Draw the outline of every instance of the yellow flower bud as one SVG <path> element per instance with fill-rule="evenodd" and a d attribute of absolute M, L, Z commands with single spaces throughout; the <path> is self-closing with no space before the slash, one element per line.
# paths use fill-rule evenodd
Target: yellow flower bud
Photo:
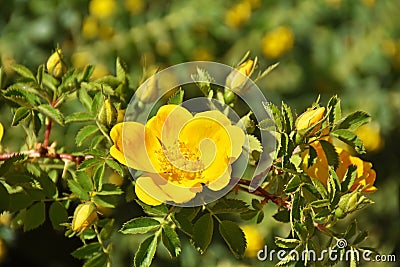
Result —
<path fill-rule="evenodd" d="M 233 71 L 227 76 L 225 86 L 226 84 L 226 87 L 231 89 L 238 88 L 242 87 L 245 83 L 247 81 L 247 77 L 251 75 L 254 69 L 254 61 L 252 60 L 247 60 L 247 61 L 240 65 L 237 69 Z"/>
<path fill-rule="evenodd" d="M 97 209 L 94 203 L 90 202 L 86 202 L 86 203 L 78 205 L 75 210 L 72 223 L 72 230 L 75 232 L 79 232 L 89 227 L 93 221 L 97 218 Z"/>
<path fill-rule="evenodd" d="M 323 117 L 325 112 L 325 108 L 323 107 L 319 107 L 321 108 L 313 109 L 309 109 L 300 115 L 297 119 L 295 123 L 297 130 L 301 130 L 306 129 L 314 125 L 320 121 Z"/>
<path fill-rule="evenodd" d="M 62 59 L 62 51 L 61 49 L 57 49 L 57 51 L 52 54 L 47 61 L 46 65 L 48 73 L 53 76 L 53 77 L 58 78 L 62 77 L 66 72 L 66 66 Z"/>
<path fill-rule="evenodd" d="M 112 127 L 116 122 L 118 117 L 117 110 L 113 104 L 111 103 L 110 99 L 106 99 L 103 104 L 99 112 L 98 117 L 100 122 L 104 125 L 108 127 Z"/>
<path fill-rule="evenodd" d="M 158 96 L 157 85 L 157 80 L 155 74 L 154 74 L 145 82 L 144 87 L 141 87 L 139 92 L 136 94 L 139 100 L 143 103 L 151 103 L 156 100 Z"/>

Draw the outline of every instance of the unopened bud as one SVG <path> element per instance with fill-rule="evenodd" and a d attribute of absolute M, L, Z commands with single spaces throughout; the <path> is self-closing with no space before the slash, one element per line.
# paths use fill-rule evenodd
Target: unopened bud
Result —
<path fill-rule="evenodd" d="M 108 127 L 111 127 L 116 123 L 118 115 L 117 110 L 113 104 L 111 103 L 110 99 L 106 99 L 103 103 L 98 115 L 99 121 L 104 125 Z"/>
<path fill-rule="evenodd" d="M 243 87 L 246 82 L 248 78 L 247 77 L 251 75 L 254 69 L 254 61 L 252 60 L 248 60 L 242 64 L 235 70 L 234 70 L 227 76 L 225 84 L 227 88 L 233 89 Z"/>
<path fill-rule="evenodd" d="M 57 49 L 49 58 L 47 61 L 46 66 L 47 70 L 49 74 L 56 78 L 59 78 L 63 76 L 66 72 L 66 66 L 62 59 L 62 51 L 61 49 Z"/>
<path fill-rule="evenodd" d="M 97 209 L 94 203 L 90 202 L 86 202 L 77 206 L 74 213 L 72 224 L 72 230 L 75 232 L 79 232 L 89 227 L 97 217 Z"/>
<path fill-rule="evenodd" d="M 323 117 L 324 116 L 325 108 L 323 107 L 319 107 L 321 108 L 313 109 L 309 109 L 300 115 L 297 119 L 295 123 L 297 130 L 303 130 L 308 128 L 314 125 L 320 121 Z"/>

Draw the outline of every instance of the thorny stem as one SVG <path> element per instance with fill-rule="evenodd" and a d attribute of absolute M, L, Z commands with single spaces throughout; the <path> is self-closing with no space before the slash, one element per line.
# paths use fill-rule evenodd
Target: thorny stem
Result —
<path fill-rule="evenodd" d="M 274 195 L 268 192 L 264 189 L 260 187 L 257 187 L 254 192 L 251 193 L 261 197 L 264 197 L 264 202 L 266 203 L 269 201 L 271 201 L 280 207 L 282 206 L 289 210 L 291 209 L 291 204 L 282 198 Z M 250 186 L 251 181 L 242 179 L 240 179 L 237 188 L 243 191 L 250 193 L 248 189 L 248 188 L 239 185 L 243 185 Z"/>
<path fill-rule="evenodd" d="M 12 157 L 18 155 L 25 155 L 29 158 L 34 159 L 38 158 L 42 158 L 59 159 L 59 160 L 75 162 L 78 165 L 83 162 L 83 161 L 94 157 L 92 155 L 78 156 L 70 154 L 64 153 L 53 153 L 49 152 L 46 148 L 42 147 L 41 146 L 42 149 L 37 150 L 33 150 L 18 152 L 6 153 L 0 154 L 0 161 L 4 161 L 11 158 Z"/>

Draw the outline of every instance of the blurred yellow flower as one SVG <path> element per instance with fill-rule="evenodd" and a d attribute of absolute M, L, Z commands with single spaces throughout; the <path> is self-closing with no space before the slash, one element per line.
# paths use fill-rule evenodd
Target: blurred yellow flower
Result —
<path fill-rule="evenodd" d="M 197 61 L 211 61 L 213 58 L 213 56 L 207 48 L 205 47 L 199 46 L 201 47 L 196 47 L 193 52 L 192 59 L 192 60 Z"/>
<path fill-rule="evenodd" d="M 72 224 L 72 230 L 75 232 L 79 232 L 89 227 L 93 221 L 97 218 L 97 209 L 94 203 L 90 202 L 86 202 L 77 206 L 74 212 L 74 214 Z"/>
<path fill-rule="evenodd" d="M 361 1 L 364 5 L 368 7 L 372 7 L 374 6 L 376 1 L 374 0 L 361 0 Z"/>
<path fill-rule="evenodd" d="M 225 24 L 230 27 L 234 28 L 238 28 L 239 27 L 249 20 L 251 16 L 251 4 L 247 1 L 243 1 L 234 5 L 230 8 L 227 11 L 225 15 Z"/>
<path fill-rule="evenodd" d="M 306 129 L 316 124 L 317 123 L 324 117 L 325 109 L 324 107 L 318 107 L 320 108 L 313 109 L 309 108 L 297 118 L 295 123 L 297 130 L 301 130 Z M 316 132 L 318 129 L 318 127 L 314 128 L 313 128 Z"/>
<path fill-rule="evenodd" d="M 95 80 L 103 77 L 109 74 L 109 70 L 105 65 L 101 64 L 95 64 L 95 67 L 93 72 L 91 78 Z"/>
<path fill-rule="evenodd" d="M 263 237 L 255 225 L 243 225 L 245 226 L 241 226 L 241 228 L 244 232 L 247 244 L 246 250 L 245 251 L 245 255 L 248 257 L 256 257 L 259 250 L 263 249 L 265 245 L 265 242 Z"/>
<path fill-rule="evenodd" d="M 110 135 L 114 143 L 110 150 L 111 155 L 121 163 L 135 169 L 146 172 L 136 180 L 135 191 L 138 198 L 149 205 L 158 205 L 166 201 L 172 201 L 176 203 L 186 203 L 195 197 L 197 193 L 202 191 L 203 185 L 214 191 L 220 190 L 227 186 L 231 177 L 231 164 L 240 156 L 245 138 L 243 130 L 236 126 L 231 125 L 230 120 L 220 112 L 215 110 L 198 113 L 194 116 L 183 107 L 175 105 L 165 105 L 160 108 L 155 116 L 144 125 L 136 122 L 125 122 L 115 125 L 111 130 Z"/>
<path fill-rule="evenodd" d="M 144 9 L 144 4 L 143 0 L 125 0 L 124 4 L 127 11 L 133 15 L 137 14 L 143 11 Z"/>
<path fill-rule="evenodd" d="M 357 187 L 361 187 L 368 186 L 362 191 L 367 192 L 373 192 L 378 189 L 373 185 L 375 181 L 376 175 L 375 171 L 372 168 L 372 163 L 364 161 L 357 157 L 351 155 L 346 151 L 340 148 L 336 147 L 335 149 L 339 156 L 339 164 L 336 173 L 340 181 L 343 180 L 348 167 L 351 165 L 355 165 L 357 168 L 357 174 L 353 185 L 351 190 L 355 190 Z M 307 150 L 302 153 L 303 163 L 303 169 L 310 177 L 318 180 L 326 186 L 328 181 L 329 173 L 328 161 L 320 143 L 321 142 L 314 142 L 310 145 L 315 149 L 317 153 L 317 157 L 315 163 L 308 168 L 308 155 L 309 151 Z"/>
<path fill-rule="evenodd" d="M 4 128 L 2 124 L 0 122 L 0 142 L 1 142 L 4 132 Z"/>
<path fill-rule="evenodd" d="M 84 19 L 82 27 L 82 34 L 85 38 L 89 39 L 93 39 L 97 37 L 99 32 L 99 28 L 97 19 L 91 16 L 89 16 Z"/>
<path fill-rule="evenodd" d="M 90 14 L 100 19 L 104 19 L 109 17 L 113 15 L 115 13 L 116 9 L 116 4 L 115 0 L 91 0 L 89 4 L 89 10 Z"/>
<path fill-rule="evenodd" d="M 365 147 L 367 151 L 371 152 L 375 152 L 381 150 L 384 144 L 384 141 L 380 133 L 380 128 L 379 124 L 375 123 L 370 123 L 359 127 L 356 131 L 356 133 L 361 140 L 362 140 Z"/>
<path fill-rule="evenodd" d="M 285 26 L 281 26 L 269 32 L 263 37 L 262 42 L 262 51 L 265 56 L 272 58 L 276 58 L 280 56 L 284 53 L 292 48 L 294 43 L 294 36 L 293 32 L 290 27 Z"/>

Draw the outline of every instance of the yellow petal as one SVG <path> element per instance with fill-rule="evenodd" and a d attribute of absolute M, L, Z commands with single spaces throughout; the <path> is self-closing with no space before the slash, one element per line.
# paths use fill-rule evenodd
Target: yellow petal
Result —
<path fill-rule="evenodd" d="M 164 105 L 158 110 L 157 114 L 153 117 L 147 122 L 146 127 L 152 130 L 155 134 L 162 142 L 165 145 L 172 145 L 178 138 L 179 133 L 182 128 L 185 124 L 188 121 L 192 118 L 192 114 L 189 111 L 182 107 L 177 105 Z"/>
<path fill-rule="evenodd" d="M 224 188 L 229 184 L 231 177 L 231 166 L 229 165 L 225 172 L 217 179 L 207 185 L 208 188 L 214 191 L 218 191 Z"/>
<path fill-rule="evenodd" d="M 230 157 L 234 159 L 231 163 L 237 159 L 240 155 L 242 152 L 242 147 L 245 141 L 245 135 L 242 129 L 236 126 L 226 126 L 225 130 L 226 129 L 228 133 L 231 143 L 232 150 L 231 153 Z"/>
<path fill-rule="evenodd" d="M 164 192 L 170 196 L 171 196 L 172 201 L 176 203 L 184 203 L 189 201 L 195 197 L 197 193 L 192 191 L 199 191 L 197 190 L 192 190 L 192 188 L 179 185 L 169 182 L 165 184 L 160 186 Z"/>
<path fill-rule="evenodd" d="M 160 182 L 165 183 L 165 181 L 156 174 L 144 174 L 136 180 L 135 187 L 135 192 L 138 198 L 143 202 L 149 205 L 159 205 L 166 201 L 170 200 L 170 198 L 159 186 Z"/>
<path fill-rule="evenodd" d="M 0 143 L 1 141 L 3 136 L 4 130 L 3 126 L 0 122 Z"/>
<path fill-rule="evenodd" d="M 193 117 L 196 118 L 209 118 L 214 120 L 225 126 L 231 125 L 231 121 L 229 120 L 227 116 L 226 116 L 221 112 L 217 110 L 210 110 L 212 111 L 207 111 L 198 113 Z"/>
<path fill-rule="evenodd" d="M 155 135 L 149 130 L 145 130 L 145 128 L 142 124 L 135 122 L 124 122 L 116 125 L 111 129 L 110 135 L 114 143 L 110 150 L 111 155 L 123 164 L 124 164 L 132 168 L 149 172 L 155 172 L 159 169 L 156 152 L 157 150 L 162 149 Z"/>

